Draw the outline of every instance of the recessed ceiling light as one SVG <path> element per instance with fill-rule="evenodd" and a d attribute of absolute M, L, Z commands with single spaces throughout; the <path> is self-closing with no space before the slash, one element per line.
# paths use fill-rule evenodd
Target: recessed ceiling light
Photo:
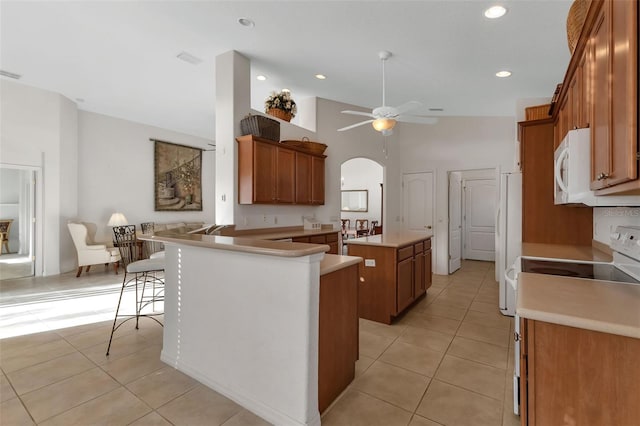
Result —
<path fill-rule="evenodd" d="M 249 28 L 253 28 L 255 26 L 255 22 L 249 18 L 241 17 L 242 18 L 238 18 L 237 22 L 241 25 Z"/>
<path fill-rule="evenodd" d="M 326 76 L 322 74 L 316 74 L 315 76 L 317 79 L 322 80 L 326 79 Z"/>
<path fill-rule="evenodd" d="M 176 56 L 177 58 L 182 60 L 193 65 L 197 65 L 201 63 L 202 61 L 203 60 L 187 52 L 183 51 Z"/>
<path fill-rule="evenodd" d="M 286 88 L 283 88 L 281 91 L 283 92 L 290 93 L 290 89 Z"/>
<path fill-rule="evenodd" d="M 486 17 L 490 19 L 494 19 L 499 18 L 505 15 L 507 11 L 506 7 L 500 6 L 493 6 L 485 10 L 484 15 Z"/>
<path fill-rule="evenodd" d="M 255 77 L 257 78 L 256 79 L 260 81 L 263 81 L 267 80 L 267 77 L 263 75 L 259 75 Z"/>
<path fill-rule="evenodd" d="M 498 77 L 503 78 L 508 77 L 512 75 L 513 74 L 509 71 L 503 70 L 505 71 L 500 71 L 495 74 Z"/>
<path fill-rule="evenodd" d="M 21 78 L 21 75 L 7 71 L 3 70 L 0 70 L 0 75 L 3 76 L 15 79 L 17 80 Z"/>

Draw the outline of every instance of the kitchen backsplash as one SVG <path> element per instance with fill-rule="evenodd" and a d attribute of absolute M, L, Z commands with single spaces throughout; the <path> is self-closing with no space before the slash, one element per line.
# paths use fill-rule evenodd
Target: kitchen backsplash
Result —
<path fill-rule="evenodd" d="M 640 207 L 599 207 L 593 209 L 593 239 L 602 243 L 609 245 L 610 233 L 619 225 L 640 226 Z"/>

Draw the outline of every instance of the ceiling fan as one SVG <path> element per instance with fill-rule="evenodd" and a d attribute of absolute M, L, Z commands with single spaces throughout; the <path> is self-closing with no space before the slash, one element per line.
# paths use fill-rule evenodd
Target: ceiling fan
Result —
<path fill-rule="evenodd" d="M 348 126 L 338 129 L 338 131 L 345 131 L 371 122 L 375 130 L 379 131 L 385 136 L 391 135 L 396 122 L 404 122 L 428 124 L 435 124 L 438 118 L 410 115 L 405 114 L 422 106 L 421 102 L 411 101 L 397 107 L 385 106 L 385 61 L 392 56 L 391 52 L 385 51 L 381 51 L 378 55 L 382 63 L 382 106 L 376 108 L 370 113 L 348 110 L 342 111 L 342 113 L 361 116 L 370 117 L 370 119 Z"/>

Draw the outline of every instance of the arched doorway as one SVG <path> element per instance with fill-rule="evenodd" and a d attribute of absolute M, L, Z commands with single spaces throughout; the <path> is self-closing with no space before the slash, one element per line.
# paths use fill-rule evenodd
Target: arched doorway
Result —
<path fill-rule="evenodd" d="M 369 229 L 377 221 L 378 231 L 382 229 L 384 222 L 384 192 L 383 188 L 384 176 L 384 169 L 382 165 L 370 159 L 359 157 L 344 161 L 341 166 L 341 202 L 344 198 L 345 203 L 341 203 L 341 219 L 349 219 L 350 237 L 354 236 L 356 229 L 356 220 L 367 220 Z M 347 202 L 350 198 L 351 203 Z"/>

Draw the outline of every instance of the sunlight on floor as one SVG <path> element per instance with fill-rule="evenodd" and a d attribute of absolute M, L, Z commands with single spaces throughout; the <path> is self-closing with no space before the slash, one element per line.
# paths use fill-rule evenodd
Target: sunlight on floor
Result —
<path fill-rule="evenodd" d="M 0 294 L 0 339 L 110 320 L 113 320 L 122 283 L 122 275 L 117 276 L 107 272 L 99 273 L 76 279 L 71 275 L 66 284 L 58 285 L 49 284 L 46 278 L 30 278 L 19 280 L 3 281 Z M 134 306 L 135 294 L 133 290 L 125 292 L 121 306 Z"/>

